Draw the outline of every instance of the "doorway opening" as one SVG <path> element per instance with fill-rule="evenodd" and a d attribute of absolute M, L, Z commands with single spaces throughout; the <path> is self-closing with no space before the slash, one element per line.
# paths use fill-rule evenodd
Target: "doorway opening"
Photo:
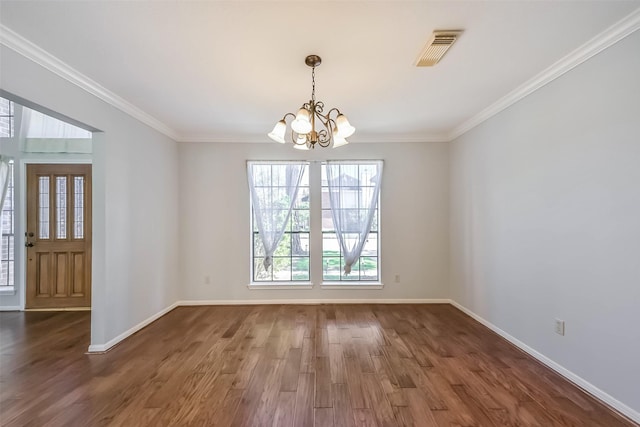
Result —
<path fill-rule="evenodd" d="M 0 97 L 0 184 L 7 183 L 2 202 L 2 235 L 0 259 L 0 286 L 0 309 L 62 310 L 91 308 L 91 266 L 92 224 L 91 207 L 92 131 L 79 126 L 72 120 L 67 121 L 39 111 L 29 103 L 30 108 L 12 97 Z M 3 164 L 7 165 L 8 172 L 3 176 Z"/>

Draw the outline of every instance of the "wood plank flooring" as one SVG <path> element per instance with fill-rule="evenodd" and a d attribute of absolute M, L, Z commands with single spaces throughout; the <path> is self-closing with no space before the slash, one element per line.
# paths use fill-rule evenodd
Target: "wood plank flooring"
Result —
<path fill-rule="evenodd" d="M 271 305 L 259 306 L 179 307 L 103 355 L 84 355 L 89 343 L 90 313 L 53 312 L 0 313 L 0 426 L 429 426 L 636 426 L 450 305 Z"/>

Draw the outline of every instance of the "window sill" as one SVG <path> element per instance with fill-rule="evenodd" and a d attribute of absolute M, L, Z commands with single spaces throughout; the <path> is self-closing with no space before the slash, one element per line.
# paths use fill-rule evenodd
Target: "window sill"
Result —
<path fill-rule="evenodd" d="M 15 295 L 16 293 L 15 288 L 12 286 L 0 286 L 0 295 Z"/>
<path fill-rule="evenodd" d="M 365 283 L 337 282 L 325 282 L 321 284 L 321 289 L 334 290 L 334 289 L 347 290 L 352 290 L 356 289 L 361 290 L 376 290 L 383 289 L 384 285 L 385 284 L 377 282 Z"/>
<path fill-rule="evenodd" d="M 247 287 L 251 290 L 309 290 L 313 288 L 313 283 L 307 282 L 295 282 L 288 284 L 277 282 L 266 282 L 264 283 L 250 283 Z"/>

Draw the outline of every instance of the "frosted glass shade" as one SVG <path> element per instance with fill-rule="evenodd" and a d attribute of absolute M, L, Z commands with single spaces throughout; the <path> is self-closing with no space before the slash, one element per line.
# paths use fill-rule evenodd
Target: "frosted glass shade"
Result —
<path fill-rule="evenodd" d="M 350 136 L 355 132 L 355 127 L 351 126 L 347 118 L 343 114 L 339 114 L 336 119 L 337 132 L 338 136 L 344 139 Z"/>
<path fill-rule="evenodd" d="M 312 130 L 312 126 L 310 120 L 310 112 L 302 107 L 298 112 L 295 119 L 291 124 L 293 131 L 299 134 L 307 134 Z"/>
<path fill-rule="evenodd" d="M 348 142 L 346 139 L 334 134 L 333 141 L 333 148 L 337 148 L 348 144 Z"/>
<path fill-rule="evenodd" d="M 308 143 L 307 145 L 306 143 L 301 145 L 295 144 L 294 143 L 294 148 L 300 150 L 309 150 Z"/>
<path fill-rule="evenodd" d="M 285 142 L 286 122 L 283 120 L 279 120 L 276 124 L 273 129 L 268 135 L 273 141 L 284 144 Z"/>

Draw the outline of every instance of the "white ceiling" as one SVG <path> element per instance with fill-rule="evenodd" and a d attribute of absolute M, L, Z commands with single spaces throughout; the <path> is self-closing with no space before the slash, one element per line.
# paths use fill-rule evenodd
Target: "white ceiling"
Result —
<path fill-rule="evenodd" d="M 0 23 L 160 121 L 183 140 L 262 140 L 284 113 L 293 112 L 311 96 L 310 69 L 303 63 L 307 53 L 319 54 L 324 61 L 316 71 L 316 96 L 329 107 L 340 107 L 357 129 L 352 141 L 395 139 L 421 141 L 441 138 L 612 25 L 640 7 L 639 1 L 347 1 L 42 1 L 1 1 Z M 416 68 L 413 63 L 434 29 L 464 29 L 464 34 L 439 65 L 432 68 Z"/>

